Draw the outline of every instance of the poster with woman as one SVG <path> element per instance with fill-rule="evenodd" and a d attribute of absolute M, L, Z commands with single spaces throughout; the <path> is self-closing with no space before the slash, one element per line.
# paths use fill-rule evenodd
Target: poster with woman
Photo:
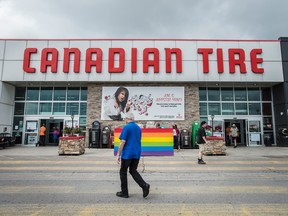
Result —
<path fill-rule="evenodd" d="M 133 112 L 136 120 L 184 120 L 184 87 L 124 87 L 103 87 L 102 92 L 102 97 L 101 120 L 123 120 L 123 118 L 127 112 Z"/>

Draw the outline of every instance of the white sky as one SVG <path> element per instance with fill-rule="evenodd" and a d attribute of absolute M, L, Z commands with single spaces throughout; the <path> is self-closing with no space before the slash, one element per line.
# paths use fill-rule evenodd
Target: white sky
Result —
<path fill-rule="evenodd" d="M 56 38 L 63 39 L 76 38 L 83 39 L 88 38 L 92 39 L 101 38 L 170 38 L 179 39 L 183 38 L 190 39 L 237 39 L 276 40 L 280 37 L 288 37 L 288 0 L 79 0 L 0 0 L 0 38 L 4 39 L 17 38 L 36 38 Z"/>

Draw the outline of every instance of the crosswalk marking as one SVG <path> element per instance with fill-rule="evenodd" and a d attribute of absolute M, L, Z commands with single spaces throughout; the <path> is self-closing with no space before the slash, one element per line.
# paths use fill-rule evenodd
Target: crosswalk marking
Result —
<path fill-rule="evenodd" d="M 25 204 L 5 205 L 5 208 L 0 206 L 1 215 L 17 215 L 50 216 L 54 215 L 87 216 L 98 216 L 107 215 L 111 216 L 115 215 L 136 216 L 134 215 L 145 216 L 149 215 L 152 216 L 164 216 L 171 215 L 198 216 L 205 215 L 222 216 L 259 216 L 268 215 L 287 216 L 288 209 L 288 205 L 272 204 L 263 203 L 255 204 L 223 204 L 219 203 L 213 204 L 172 204 L 174 203 L 166 204 L 154 204 L 152 205 L 148 203 L 124 203 L 126 204 L 118 203 L 105 203 L 89 205 L 82 205 L 72 203 L 68 204 L 47 204 L 43 205 L 39 204 Z"/>

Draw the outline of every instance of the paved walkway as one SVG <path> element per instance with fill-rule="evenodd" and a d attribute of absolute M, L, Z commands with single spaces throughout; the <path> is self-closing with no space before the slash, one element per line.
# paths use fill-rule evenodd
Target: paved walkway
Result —
<path fill-rule="evenodd" d="M 149 196 L 144 199 L 141 190 L 129 175 L 129 198 L 125 199 L 114 196 L 120 187 L 119 176 L 119 165 L 116 164 L 112 149 L 87 149 L 85 154 L 77 156 L 58 156 L 56 147 L 21 147 L 17 146 L 0 150 L 0 215 L 37 215 L 41 216 L 68 215 L 78 215 L 82 216 L 93 215 L 140 215 L 151 216 L 162 215 L 166 216 L 173 215 L 206 215 L 220 216 L 243 215 L 287 215 L 288 209 L 288 148 L 270 147 L 240 147 L 236 148 L 228 147 L 226 156 L 205 156 L 206 165 L 197 165 L 197 149 L 183 149 L 172 157 L 145 157 L 141 159 L 139 170 L 144 179 L 151 184 L 151 190 Z"/>

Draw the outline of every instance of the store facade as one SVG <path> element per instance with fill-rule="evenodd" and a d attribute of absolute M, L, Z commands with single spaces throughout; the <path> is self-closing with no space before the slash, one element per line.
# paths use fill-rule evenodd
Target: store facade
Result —
<path fill-rule="evenodd" d="M 139 39 L 43 40 L 0 40 L 1 101 L 0 106 L 2 117 L 0 121 L 0 131 L 7 131 L 16 135 L 18 143 L 25 145 L 35 145 L 38 139 L 40 125 L 45 124 L 48 129 L 46 139 L 52 144 L 52 131 L 55 126 L 62 131 L 65 126 L 79 127 L 84 131 L 88 131 L 94 121 L 100 121 L 102 127 L 107 126 L 114 128 L 123 126 L 122 118 L 126 111 L 122 109 L 118 114 L 113 107 L 114 97 L 118 89 L 125 89 L 127 98 L 125 104 L 135 115 L 137 122 L 144 127 L 149 124 L 159 123 L 164 127 L 171 127 L 174 123 L 181 129 L 191 130 L 192 122 L 206 120 L 213 128 L 213 134 L 219 136 L 225 136 L 225 129 L 228 125 L 236 124 L 240 130 L 239 145 L 256 146 L 278 144 L 278 130 L 287 127 L 288 122 L 287 75 L 287 42 L 285 37 L 278 40 L 264 41 L 223 40 L 191 40 L 155 39 L 143 40 Z M 280 140 L 280 146 L 284 142 Z"/>

